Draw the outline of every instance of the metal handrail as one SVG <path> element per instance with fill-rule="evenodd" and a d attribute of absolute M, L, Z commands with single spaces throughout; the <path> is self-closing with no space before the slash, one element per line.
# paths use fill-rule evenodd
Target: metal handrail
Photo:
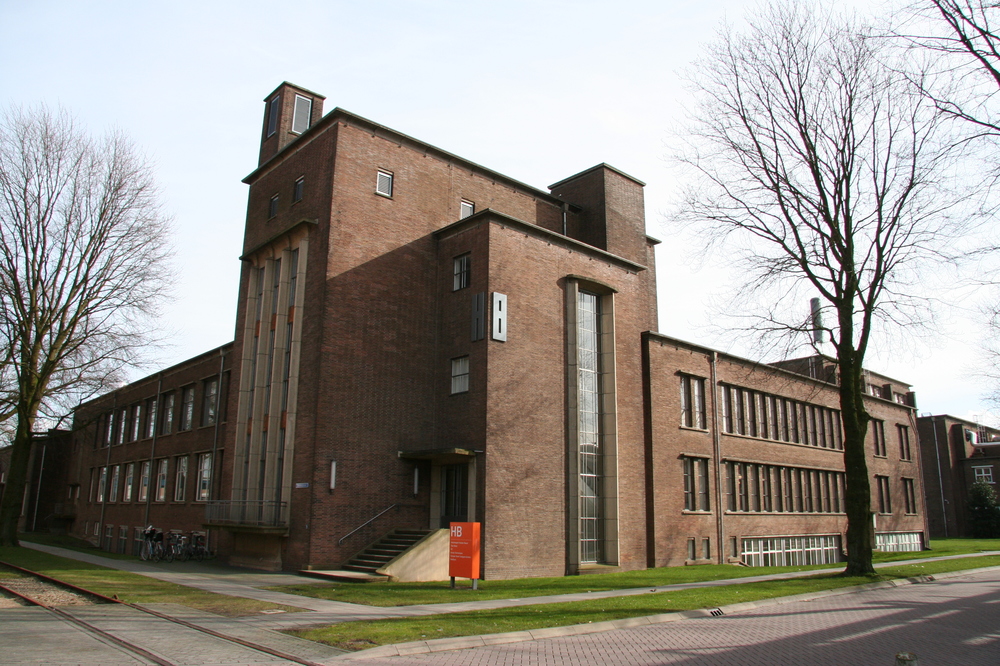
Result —
<path fill-rule="evenodd" d="M 362 529 L 376 520 L 376 519 L 390 510 L 398 506 L 398 503 L 394 503 L 371 518 L 338 540 L 338 546 L 342 544 L 346 539 Z"/>

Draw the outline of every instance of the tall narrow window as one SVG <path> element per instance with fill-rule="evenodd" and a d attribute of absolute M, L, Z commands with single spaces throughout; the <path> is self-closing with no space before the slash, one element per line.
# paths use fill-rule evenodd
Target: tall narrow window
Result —
<path fill-rule="evenodd" d="M 149 438 L 153 437 L 156 431 L 157 401 L 155 397 L 146 401 L 146 422 L 145 437 Z"/>
<path fill-rule="evenodd" d="M 917 514 L 917 509 L 914 479 L 910 478 L 902 478 L 905 500 L 905 509 L 907 514 Z"/>
<path fill-rule="evenodd" d="M 157 473 L 155 489 L 155 501 L 160 502 L 164 502 L 166 498 L 166 489 L 168 469 L 168 463 L 167 459 L 160 459 L 157 464 Z"/>
<path fill-rule="evenodd" d="M 269 137 L 273 135 L 277 130 L 277 125 L 280 106 L 280 95 L 277 95 L 269 101 L 267 115 L 267 127 L 266 136 Z"/>
<path fill-rule="evenodd" d="M 602 510 L 600 505 L 602 497 L 601 432 L 601 348 L 600 344 L 601 320 L 600 298 L 597 294 L 581 291 L 578 295 L 578 377 L 579 415 L 580 561 L 584 563 L 595 563 L 603 560 Z"/>
<path fill-rule="evenodd" d="M 175 475 L 174 498 L 174 502 L 181 502 L 185 501 L 186 495 L 186 488 L 188 465 L 188 456 L 177 457 Z"/>
<path fill-rule="evenodd" d="M 164 396 L 160 421 L 161 426 L 160 435 L 169 435 L 173 430 L 174 406 L 176 394 L 171 393 Z"/>
<path fill-rule="evenodd" d="M 460 201 L 460 219 L 463 219 L 472 215 L 475 213 L 475 203 L 465 200 Z"/>
<path fill-rule="evenodd" d="M 268 212 L 268 219 L 276 217 L 278 213 L 279 201 L 279 195 L 275 194 L 269 199 Z"/>
<path fill-rule="evenodd" d="M 887 455 L 883 421 L 874 419 L 870 421 L 873 436 L 874 446 L 874 455 L 877 457 L 886 457 Z"/>
<path fill-rule="evenodd" d="M 136 441 L 140 438 L 140 434 L 142 413 L 142 404 L 135 404 L 132 408 L 131 412 L 132 414 L 130 422 L 130 434 L 129 441 Z"/>
<path fill-rule="evenodd" d="M 703 458 L 682 457 L 684 476 L 685 510 L 692 511 L 710 511 L 708 479 L 708 460 Z"/>
<path fill-rule="evenodd" d="M 107 473 L 108 471 L 107 467 L 100 467 L 100 473 L 97 497 L 97 502 L 102 504 L 105 500 L 106 487 L 107 479 Z"/>
<path fill-rule="evenodd" d="M 392 197 L 393 191 L 393 173 L 386 171 L 378 170 L 377 174 L 376 189 L 377 194 L 388 197 Z"/>
<path fill-rule="evenodd" d="M 205 426 L 216 424 L 217 416 L 218 384 L 218 378 L 212 378 L 207 380 L 203 384 L 203 402 L 201 416 L 201 424 Z"/>
<path fill-rule="evenodd" d="M 451 394 L 465 393 L 469 391 L 469 356 L 465 356 L 457 358 L 451 360 Z"/>
<path fill-rule="evenodd" d="M 212 458 L 210 453 L 204 453 L 199 455 L 197 472 L 198 476 L 197 483 L 197 501 L 206 501 L 210 499 L 210 488 L 212 468 Z"/>
<path fill-rule="evenodd" d="M 144 461 L 141 465 L 140 482 L 139 486 L 138 499 L 141 502 L 146 502 L 149 497 L 150 469 L 150 461 Z"/>
<path fill-rule="evenodd" d="M 686 375 L 681 375 L 681 384 L 682 423 L 684 426 L 701 429 L 706 429 L 705 384 L 705 379 Z"/>
<path fill-rule="evenodd" d="M 292 199 L 293 203 L 301 201 L 303 197 L 304 193 L 304 176 L 294 181 L 293 188 L 293 192 Z"/>
<path fill-rule="evenodd" d="M 899 441 L 900 459 L 906 461 L 912 460 L 908 426 L 899 424 L 897 424 L 897 432 Z"/>
<path fill-rule="evenodd" d="M 454 258 L 453 265 L 453 292 L 468 287 L 470 283 L 471 271 L 471 255 L 467 253 Z"/>
<path fill-rule="evenodd" d="M 111 478 L 110 487 L 108 495 L 108 502 L 117 502 L 120 479 L 120 465 L 114 465 L 111 470 Z"/>
<path fill-rule="evenodd" d="M 194 386 L 189 386 L 182 389 L 181 398 L 181 406 L 179 428 L 180 431 L 190 430 L 193 426 L 195 391 Z"/>
<path fill-rule="evenodd" d="M 131 502 L 133 494 L 134 474 L 135 463 L 129 463 L 125 466 L 124 483 L 124 487 L 122 501 L 125 502 Z"/>
<path fill-rule="evenodd" d="M 879 513 L 888 514 L 892 512 L 891 505 L 891 500 L 889 486 L 889 478 L 885 476 L 876 476 L 876 481 L 878 497 L 878 507 Z"/>
<path fill-rule="evenodd" d="M 312 99 L 296 94 L 293 112 L 292 132 L 298 134 L 305 132 L 310 126 L 311 119 Z"/>

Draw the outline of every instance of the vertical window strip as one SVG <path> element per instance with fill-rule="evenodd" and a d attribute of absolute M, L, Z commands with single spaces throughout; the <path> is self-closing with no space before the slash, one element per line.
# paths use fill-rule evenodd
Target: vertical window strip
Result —
<path fill-rule="evenodd" d="M 600 401 L 601 383 L 600 314 L 600 298 L 597 294 L 581 291 L 578 295 L 577 313 L 578 329 L 578 360 L 579 478 L 580 562 L 585 563 L 597 563 L 603 560 L 601 519 L 602 515 L 600 504 L 602 498 L 601 477 L 602 473 L 600 431 L 601 408 Z"/>

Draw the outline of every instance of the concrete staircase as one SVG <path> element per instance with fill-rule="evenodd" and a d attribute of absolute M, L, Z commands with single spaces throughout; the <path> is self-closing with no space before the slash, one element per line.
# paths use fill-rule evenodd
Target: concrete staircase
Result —
<path fill-rule="evenodd" d="M 387 564 L 429 534 L 432 530 L 398 529 L 373 544 L 350 560 L 342 566 L 343 570 L 378 576 L 377 570 Z"/>

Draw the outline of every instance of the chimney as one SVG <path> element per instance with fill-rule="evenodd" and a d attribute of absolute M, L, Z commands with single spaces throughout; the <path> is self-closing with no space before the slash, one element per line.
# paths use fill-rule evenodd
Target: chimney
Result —
<path fill-rule="evenodd" d="M 305 132 L 322 117 L 325 97 L 290 83 L 284 82 L 264 99 L 265 106 L 258 166 L 264 163 Z"/>

